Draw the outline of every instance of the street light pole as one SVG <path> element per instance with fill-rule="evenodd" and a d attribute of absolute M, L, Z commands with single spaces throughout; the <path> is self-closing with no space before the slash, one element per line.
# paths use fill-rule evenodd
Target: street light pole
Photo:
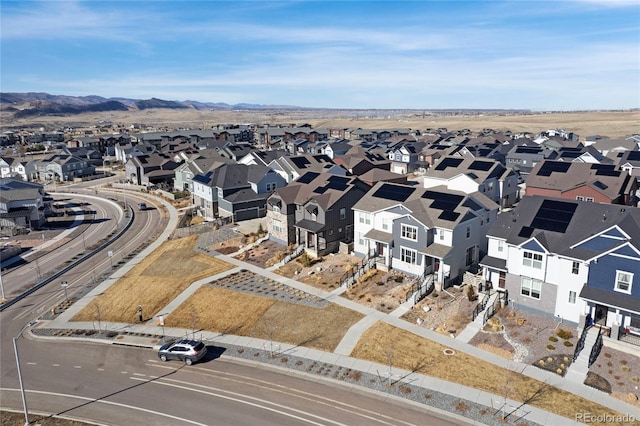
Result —
<path fill-rule="evenodd" d="M 62 288 L 63 287 L 65 295 L 65 301 L 68 301 L 68 295 L 67 291 L 68 283 L 67 281 L 62 281 L 61 284 Z"/>
<path fill-rule="evenodd" d="M 25 419 L 25 425 L 29 425 L 30 423 L 28 416 L 28 410 L 25 391 L 21 370 L 21 368 L 17 343 L 18 338 L 21 336 L 25 329 L 33 325 L 35 322 L 30 322 L 21 329 L 17 336 L 13 337 L 13 344 L 16 360 L 17 370 L 22 399 Z"/>

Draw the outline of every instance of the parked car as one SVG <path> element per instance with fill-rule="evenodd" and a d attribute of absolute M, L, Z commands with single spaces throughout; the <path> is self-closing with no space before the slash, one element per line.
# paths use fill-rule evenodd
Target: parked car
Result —
<path fill-rule="evenodd" d="M 207 353 L 207 348 L 203 342 L 195 340 L 182 339 L 177 341 L 167 343 L 161 346 L 158 352 L 158 355 L 161 361 L 176 360 L 185 362 L 185 364 L 190 365 L 200 360 Z"/>

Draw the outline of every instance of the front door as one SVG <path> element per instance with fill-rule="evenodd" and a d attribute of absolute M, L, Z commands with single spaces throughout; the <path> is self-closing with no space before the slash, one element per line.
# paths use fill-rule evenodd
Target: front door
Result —
<path fill-rule="evenodd" d="M 607 315 L 608 311 L 608 307 L 606 306 L 600 305 L 596 305 L 595 313 L 595 317 L 594 319 L 595 323 L 601 325 L 605 326 L 606 324 Z"/>
<path fill-rule="evenodd" d="M 384 247 L 385 245 L 379 242 L 376 242 L 376 255 L 379 256 L 384 256 Z"/>
<path fill-rule="evenodd" d="M 498 284 L 499 288 L 504 289 L 505 289 L 506 276 L 506 272 L 499 272 L 499 280 Z"/>

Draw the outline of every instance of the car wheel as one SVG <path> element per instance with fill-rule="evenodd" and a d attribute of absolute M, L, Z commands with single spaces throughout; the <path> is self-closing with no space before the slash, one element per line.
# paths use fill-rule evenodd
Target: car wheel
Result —
<path fill-rule="evenodd" d="M 193 361 L 193 359 L 191 358 L 187 358 L 189 357 L 185 358 L 185 364 L 188 365 L 192 365 Z"/>
<path fill-rule="evenodd" d="M 161 361 L 166 362 L 167 360 L 167 356 L 163 354 L 161 355 L 159 356 L 161 357 L 159 357 Z"/>

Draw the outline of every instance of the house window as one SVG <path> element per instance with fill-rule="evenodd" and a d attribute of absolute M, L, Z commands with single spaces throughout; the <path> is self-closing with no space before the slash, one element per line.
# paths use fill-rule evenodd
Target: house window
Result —
<path fill-rule="evenodd" d="M 415 265 L 417 260 L 417 252 L 414 250 L 401 247 L 401 260 L 406 263 L 410 264 Z"/>
<path fill-rule="evenodd" d="M 276 183 L 267 183 L 266 186 L 266 191 L 269 192 L 274 191 L 277 187 Z"/>
<path fill-rule="evenodd" d="M 521 288 L 521 295 L 537 299 L 540 299 L 541 291 L 541 281 L 535 280 L 531 278 L 526 277 L 522 277 Z"/>
<path fill-rule="evenodd" d="M 438 229 L 439 238 L 441 241 L 445 239 L 445 233 L 444 229 Z"/>
<path fill-rule="evenodd" d="M 504 250 L 504 241 L 500 240 L 498 241 L 497 242 L 497 251 L 499 252 L 503 252 Z"/>
<path fill-rule="evenodd" d="M 576 276 L 579 272 L 579 262 L 574 261 L 572 264 L 572 274 L 576 274 Z"/>
<path fill-rule="evenodd" d="M 333 235 L 334 231 L 333 229 L 329 229 L 328 231 L 328 235 L 330 236 Z"/>
<path fill-rule="evenodd" d="M 524 251 L 523 256 L 523 265 L 525 266 L 532 267 L 536 269 L 542 269 L 542 255 L 537 253 L 529 252 Z"/>
<path fill-rule="evenodd" d="M 363 234 L 360 232 L 358 232 L 357 235 L 358 240 L 358 244 L 362 246 L 365 245 L 365 240 L 364 242 Z"/>
<path fill-rule="evenodd" d="M 346 208 L 342 207 L 344 208 L 340 208 L 339 215 L 340 213 L 340 219 L 342 220 L 346 218 Z"/>
<path fill-rule="evenodd" d="M 631 294 L 631 290 L 633 277 L 633 273 L 618 270 L 616 273 L 616 277 L 615 290 L 624 293 Z"/>
<path fill-rule="evenodd" d="M 371 217 L 370 214 L 362 212 L 360 212 L 359 217 L 359 222 L 362 224 L 370 225 L 371 221 Z"/>
<path fill-rule="evenodd" d="M 402 224 L 401 227 L 401 237 L 408 240 L 417 241 L 417 227 L 416 227 L 409 225 Z"/>
<path fill-rule="evenodd" d="M 387 231 L 389 227 L 388 224 L 388 219 L 386 218 L 382 218 L 382 230 L 383 230 Z"/>
<path fill-rule="evenodd" d="M 281 211 L 279 206 L 275 205 L 273 206 L 272 207 L 272 211 L 275 213 L 280 213 Z"/>
<path fill-rule="evenodd" d="M 341 227 L 338 228 L 338 232 L 340 235 L 343 231 L 343 228 Z"/>
<path fill-rule="evenodd" d="M 576 292 L 574 291 L 569 291 L 569 295 L 568 302 L 570 304 L 575 304 L 576 302 Z"/>
<path fill-rule="evenodd" d="M 275 220 L 272 221 L 272 225 L 274 232 L 282 232 L 282 224 L 280 220 L 273 219 Z"/>
<path fill-rule="evenodd" d="M 467 239 L 470 238 L 470 227 L 467 227 L 466 230 L 466 237 Z"/>
<path fill-rule="evenodd" d="M 576 200 L 579 201 L 584 201 L 584 197 L 582 196 L 576 196 Z"/>
<path fill-rule="evenodd" d="M 592 197 L 586 197 L 586 201 L 589 202 L 594 202 L 594 198 Z"/>

